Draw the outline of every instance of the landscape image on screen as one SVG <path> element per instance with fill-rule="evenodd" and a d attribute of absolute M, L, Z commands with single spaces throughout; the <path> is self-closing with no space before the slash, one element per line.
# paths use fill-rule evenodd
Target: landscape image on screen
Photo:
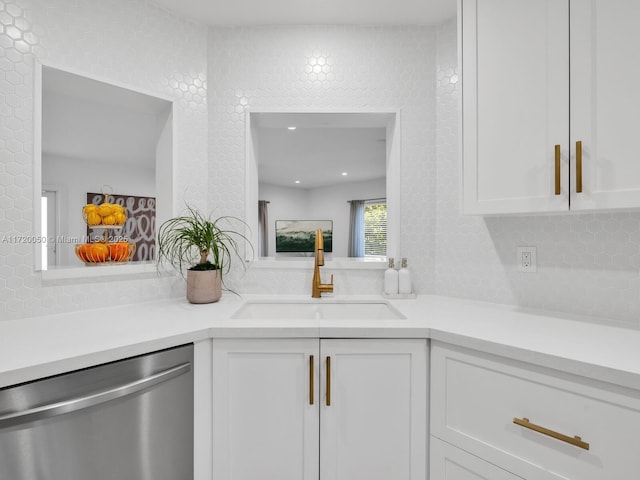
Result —
<path fill-rule="evenodd" d="M 321 227 L 324 244 L 324 252 L 332 252 L 332 221 L 328 220 L 276 220 L 276 253 L 314 252 L 315 242 L 315 234 L 317 229 Z"/>

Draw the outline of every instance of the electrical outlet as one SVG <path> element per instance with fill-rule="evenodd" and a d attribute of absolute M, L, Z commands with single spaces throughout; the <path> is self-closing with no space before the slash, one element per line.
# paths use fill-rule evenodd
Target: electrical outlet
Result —
<path fill-rule="evenodd" d="M 533 273 L 537 272 L 536 256 L 536 247 L 532 246 L 528 246 L 526 247 L 517 247 L 517 258 L 516 262 L 518 271 L 528 273 Z"/>

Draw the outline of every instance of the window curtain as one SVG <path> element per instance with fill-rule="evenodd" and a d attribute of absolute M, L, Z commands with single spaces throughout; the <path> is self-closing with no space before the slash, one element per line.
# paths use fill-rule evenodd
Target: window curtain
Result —
<path fill-rule="evenodd" d="M 268 256 L 269 252 L 268 247 L 268 206 L 269 202 L 264 200 L 259 200 L 258 211 L 259 230 L 258 233 L 258 255 L 264 257 Z"/>
<path fill-rule="evenodd" d="M 350 216 L 349 233 L 348 256 L 351 257 L 364 257 L 364 210 L 365 200 L 350 200 Z"/>

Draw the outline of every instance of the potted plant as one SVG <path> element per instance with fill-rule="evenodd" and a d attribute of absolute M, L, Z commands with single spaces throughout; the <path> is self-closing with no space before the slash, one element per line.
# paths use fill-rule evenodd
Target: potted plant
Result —
<path fill-rule="evenodd" d="M 232 228 L 234 223 L 241 227 L 246 227 L 247 223 L 236 217 L 224 216 L 214 219 L 204 216 L 196 209 L 188 205 L 185 215 L 169 219 L 160 226 L 158 234 L 158 265 L 166 261 L 185 277 L 184 271 L 186 267 L 187 298 L 190 303 L 211 303 L 220 300 L 224 283 L 223 275 L 230 271 L 235 256 L 244 267 L 244 261 L 240 253 L 240 245 L 244 241 L 253 252 L 253 248 L 245 235 Z"/>

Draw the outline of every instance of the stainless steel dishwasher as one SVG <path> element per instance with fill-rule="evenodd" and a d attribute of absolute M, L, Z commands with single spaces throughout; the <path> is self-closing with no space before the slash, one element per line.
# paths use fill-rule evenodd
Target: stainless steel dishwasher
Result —
<path fill-rule="evenodd" d="M 193 345 L 186 345 L 19 385 L 0 389 L 0 480 L 193 480 Z"/>

